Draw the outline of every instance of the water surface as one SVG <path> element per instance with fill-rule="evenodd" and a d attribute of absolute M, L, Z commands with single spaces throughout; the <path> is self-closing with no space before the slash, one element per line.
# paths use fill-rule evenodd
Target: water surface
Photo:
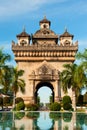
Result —
<path fill-rule="evenodd" d="M 26 111 L 28 112 L 0 112 L 0 130 L 87 130 L 87 114 L 85 113 L 66 112 L 44 112 L 46 111 L 42 112 L 30 112 Z"/>

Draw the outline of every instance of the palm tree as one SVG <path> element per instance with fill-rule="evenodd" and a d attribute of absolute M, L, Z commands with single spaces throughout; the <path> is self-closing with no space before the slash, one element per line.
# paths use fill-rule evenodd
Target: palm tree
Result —
<path fill-rule="evenodd" d="M 10 66 L 6 65 L 7 62 L 11 60 L 11 56 L 8 54 L 4 53 L 2 49 L 0 49 L 0 93 L 3 93 L 1 92 L 7 93 L 7 92 L 9 88 L 10 82 L 11 81 L 10 78 L 11 80 L 10 76 L 11 78 L 10 73 Z"/>
<path fill-rule="evenodd" d="M 13 74 L 12 78 L 13 78 L 12 84 L 11 87 L 12 85 L 11 89 L 13 93 L 14 97 L 13 103 L 13 107 L 15 107 L 15 99 L 16 95 L 19 90 L 23 93 L 25 92 L 25 84 L 24 80 L 19 77 L 23 76 L 24 71 L 22 70 L 18 70 L 17 67 L 15 68 L 13 68 Z"/>
<path fill-rule="evenodd" d="M 2 66 L 6 64 L 6 62 L 11 60 L 11 56 L 10 55 L 3 52 L 3 49 L 0 49 L 0 66 Z"/>
<path fill-rule="evenodd" d="M 76 56 L 77 59 L 81 60 L 81 63 L 80 63 L 83 67 L 85 72 L 86 71 L 87 73 L 87 49 L 85 49 L 83 53 L 78 52 Z"/>
<path fill-rule="evenodd" d="M 9 54 L 5 54 L 1 48 L 0 51 L 0 84 L 4 85 L 3 84 L 4 80 L 4 76 L 6 73 L 4 72 L 8 71 L 9 73 L 8 68 L 9 68 L 6 64 L 6 62 L 11 60 L 11 56 Z"/>
<path fill-rule="evenodd" d="M 86 76 L 83 70 L 82 66 L 78 66 L 75 64 L 65 64 L 64 67 L 65 69 L 61 72 L 60 77 L 62 85 L 63 90 L 65 93 L 69 90 L 67 89 L 72 89 L 73 95 L 73 105 L 75 111 L 76 109 L 76 97 L 80 91 L 81 87 L 83 87 L 85 83 L 86 79 Z"/>
<path fill-rule="evenodd" d="M 79 52 L 77 53 L 76 57 L 79 61 L 80 59 L 80 64 L 83 68 L 84 72 L 86 75 L 86 83 L 84 89 L 85 87 L 85 91 L 87 91 L 87 49 L 85 49 L 83 53 Z"/>
<path fill-rule="evenodd" d="M 2 83 L 4 87 L 3 92 L 5 94 L 7 94 L 9 92 L 10 86 L 12 82 L 12 67 L 10 66 L 4 66 L 2 70 L 3 71 L 2 74 Z"/>

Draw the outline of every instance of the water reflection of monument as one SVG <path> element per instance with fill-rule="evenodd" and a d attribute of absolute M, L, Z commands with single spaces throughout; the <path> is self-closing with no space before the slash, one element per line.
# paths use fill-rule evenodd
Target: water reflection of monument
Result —
<path fill-rule="evenodd" d="M 17 129 L 22 128 L 20 127 L 24 126 L 24 130 L 28 130 L 26 129 L 33 130 L 74 130 L 76 125 L 76 113 L 59 113 L 57 112 L 55 113 L 41 112 L 39 118 L 35 118 L 35 115 L 34 117 L 32 116 L 28 117 L 30 116 L 26 117 L 25 115 L 21 120 L 15 120 L 15 125 Z"/>
<path fill-rule="evenodd" d="M 87 128 L 87 115 L 86 113 L 82 113 L 68 112 L 70 113 L 66 112 L 61 112 L 63 113 L 57 112 L 1 112 L 0 115 L 0 130 L 17 130 L 15 129 L 20 130 L 86 130 Z"/>

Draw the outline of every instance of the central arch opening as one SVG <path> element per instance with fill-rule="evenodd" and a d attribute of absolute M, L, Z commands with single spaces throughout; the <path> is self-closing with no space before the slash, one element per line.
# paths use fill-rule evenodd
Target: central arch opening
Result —
<path fill-rule="evenodd" d="M 54 102 L 54 90 L 53 85 L 49 82 L 41 82 L 37 84 L 35 94 L 35 103 L 38 103 L 39 100 L 40 105 L 44 107 L 45 107 L 51 103 Z"/>
<path fill-rule="evenodd" d="M 47 86 L 42 86 L 38 91 L 38 95 L 40 98 L 40 102 L 45 104 L 50 102 L 50 98 L 52 95 L 52 90 Z"/>

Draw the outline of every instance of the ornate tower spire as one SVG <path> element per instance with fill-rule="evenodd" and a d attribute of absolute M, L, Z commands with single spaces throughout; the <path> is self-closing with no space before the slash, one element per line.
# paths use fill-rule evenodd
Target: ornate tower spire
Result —
<path fill-rule="evenodd" d="M 40 21 L 39 25 L 40 23 L 40 29 L 45 28 L 50 29 L 51 22 L 46 18 L 46 16 L 44 16 L 44 18 Z"/>
<path fill-rule="evenodd" d="M 65 32 L 67 32 L 67 27 L 65 25 Z"/>
<path fill-rule="evenodd" d="M 46 15 L 45 14 L 44 19 L 46 19 Z"/>
<path fill-rule="evenodd" d="M 30 44 L 30 35 L 26 32 L 25 27 L 24 25 L 23 27 L 23 31 L 19 34 L 17 35 L 18 43 L 19 45 L 24 46 L 28 46 L 26 45 Z"/>
<path fill-rule="evenodd" d="M 23 26 L 23 32 L 26 32 L 25 26 Z"/>

